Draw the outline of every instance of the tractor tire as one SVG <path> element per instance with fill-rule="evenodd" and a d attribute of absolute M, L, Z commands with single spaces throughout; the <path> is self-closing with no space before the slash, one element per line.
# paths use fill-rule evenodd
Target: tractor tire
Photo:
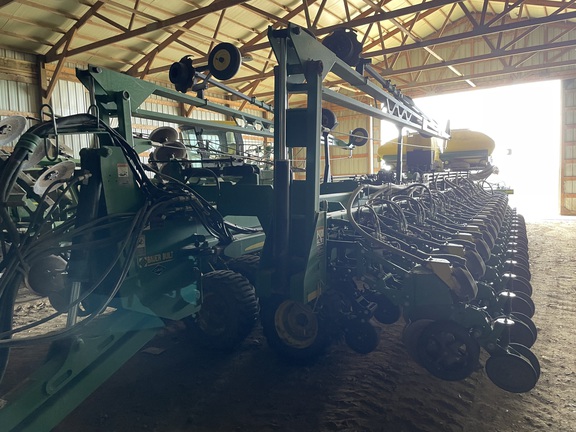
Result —
<path fill-rule="evenodd" d="M 259 307 L 254 288 L 247 278 L 238 273 L 228 270 L 217 270 L 204 275 L 202 279 L 202 305 L 200 310 L 195 316 L 186 318 L 184 322 L 198 341 L 207 347 L 223 351 L 230 351 L 239 345 L 251 332 L 257 320 Z"/>
<path fill-rule="evenodd" d="M 260 256 L 256 255 L 248 254 L 233 259 L 228 262 L 227 265 L 229 269 L 237 273 L 239 273 L 248 279 L 253 286 L 255 286 L 260 260 Z"/>

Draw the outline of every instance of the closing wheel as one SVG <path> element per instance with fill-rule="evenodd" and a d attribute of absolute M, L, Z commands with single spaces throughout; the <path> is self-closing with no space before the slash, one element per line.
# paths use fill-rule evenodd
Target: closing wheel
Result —
<path fill-rule="evenodd" d="M 515 322 L 510 328 L 510 342 L 517 343 L 521 344 L 527 347 L 532 347 L 536 340 L 536 337 L 534 333 L 529 324 L 525 323 L 522 319 L 515 315 L 511 315 L 511 319 Z"/>
<path fill-rule="evenodd" d="M 282 356 L 293 360 L 302 361 L 312 360 L 322 354 L 328 345 L 329 341 L 327 333 L 317 315 L 309 306 L 293 300 L 276 297 L 267 301 L 262 307 L 261 319 L 264 333 L 270 347 Z"/>
<path fill-rule="evenodd" d="M 493 383 L 504 390 L 514 393 L 522 393 L 530 391 L 536 384 L 538 380 L 538 374 L 528 359 L 521 355 L 506 353 L 491 356 L 486 362 L 485 369 L 488 376 Z"/>
<path fill-rule="evenodd" d="M 522 313 L 528 317 L 532 317 L 535 312 L 535 307 L 533 302 L 531 298 L 524 293 L 519 292 L 517 293 L 513 293 L 517 296 L 512 300 L 511 306 L 512 312 L 517 313 Z"/>
<path fill-rule="evenodd" d="M 355 320 L 348 323 L 345 330 L 345 343 L 353 350 L 362 354 L 366 354 L 375 350 L 379 342 L 379 334 L 376 328 L 368 321 Z"/>
<path fill-rule="evenodd" d="M 209 54 L 208 63 L 209 70 L 213 76 L 220 80 L 227 80 L 233 77 L 239 71 L 242 61 L 242 57 L 240 51 L 233 44 L 224 42 L 217 45 L 214 48 Z"/>
<path fill-rule="evenodd" d="M 537 340 L 538 332 L 537 328 L 533 320 L 528 316 L 520 312 L 512 312 L 511 317 L 515 322 L 519 321 L 521 322 L 529 328 L 534 338 L 534 342 L 533 343 Z M 531 347 L 531 345 L 522 344 L 528 347 Z"/>
<path fill-rule="evenodd" d="M 477 251 L 470 249 L 465 250 L 466 267 L 475 280 L 480 280 L 484 275 L 486 271 L 486 266 L 484 261 L 480 255 Z"/>
<path fill-rule="evenodd" d="M 536 372 L 539 379 L 541 372 L 541 367 L 538 359 L 534 353 L 528 348 L 520 344 L 511 343 L 507 346 L 514 350 L 524 357 L 529 361 Z"/>
<path fill-rule="evenodd" d="M 452 321 L 434 321 L 425 328 L 420 335 L 418 347 L 418 362 L 433 375 L 444 380 L 453 381 L 465 379 L 473 373 L 479 362 L 480 348 L 479 344 L 470 334 L 466 328 Z"/>
<path fill-rule="evenodd" d="M 531 283 L 524 278 L 513 274 L 507 273 L 503 273 L 503 280 L 505 288 L 513 292 L 522 292 L 530 296 L 531 296 L 533 292 L 533 287 L 532 289 Z"/>
<path fill-rule="evenodd" d="M 201 309 L 195 316 L 185 319 L 185 323 L 204 344 L 216 349 L 227 350 L 232 349 L 242 342 L 252 330 L 257 319 L 258 313 L 258 305 L 254 288 L 244 276 L 229 270 L 219 270 L 205 274 L 202 279 L 202 285 L 203 297 Z"/>
<path fill-rule="evenodd" d="M 468 302 L 473 300 L 476 296 L 478 292 L 478 288 L 476 283 L 469 271 L 465 268 L 457 267 L 452 268 L 452 273 L 458 284 L 458 289 L 454 291 L 459 300 L 466 301 Z"/>

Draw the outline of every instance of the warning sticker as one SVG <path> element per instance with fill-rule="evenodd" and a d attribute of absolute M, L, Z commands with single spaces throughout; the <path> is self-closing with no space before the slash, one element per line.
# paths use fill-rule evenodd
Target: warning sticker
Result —
<path fill-rule="evenodd" d="M 118 163 L 117 166 L 117 172 L 118 184 L 129 184 L 129 167 L 127 163 Z"/>

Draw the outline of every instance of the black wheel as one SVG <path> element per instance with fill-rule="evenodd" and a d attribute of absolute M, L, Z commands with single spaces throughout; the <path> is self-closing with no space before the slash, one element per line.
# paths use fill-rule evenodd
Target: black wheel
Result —
<path fill-rule="evenodd" d="M 465 250 L 466 267 L 475 280 L 480 280 L 484 275 L 486 271 L 486 266 L 484 261 L 480 255 L 477 251 L 470 249 Z"/>
<path fill-rule="evenodd" d="M 396 323 L 399 319 L 401 315 L 401 311 L 400 307 L 394 304 L 389 298 L 384 295 L 380 295 L 373 300 L 377 303 L 377 307 L 374 311 L 373 315 L 375 319 L 381 323 L 386 324 L 391 324 Z"/>
<path fill-rule="evenodd" d="M 536 340 L 536 336 L 530 324 L 534 325 L 528 317 L 529 322 L 525 322 L 525 318 L 521 318 L 517 315 L 523 315 L 521 314 L 512 314 L 511 317 L 515 324 L 510 327 L 510 342 L 514 343 L 518 343 L 523 345 L 527 347 L 532 347 Z"/>
<path fill-rule="evenodd" d="M 306 362 L 311 361 L 323 354 L 329 343 L 328 334 L 317 314 L 307 305 L 290 299 L 275 296 L 262 304 L 261 319 L 264 334 L 270 347 L 283 357 L 287 359 L 299 362 Z"/>
<path fill-rule="evenodd" d="M 326 108 L 322 108 L 322 112 L 321 121 L 322 126 L 330 130 L 332 130 L 338 123 L 335 114 L 330 110 Z"/>
<path fill-rule="evenodd" d="M 519 313 L 520 312 L 526 315 L 531 318 L 532 318 L 535 312 L 535 306 L 534 302 L 530 296 L 523 292 L 518 291 L 514 293 L 516 295 L 516 299 L 513 300 L 512 305 L 513 312 L 515 312 L 514 302 L 518 299 L 522 299 L 524 303 L 522 307 L 523 307 L 527 310 L 525 311 L 518 310 Z"/>
<path fill-rule="evenodd" d="M 364 146 L 368 141 L 368 136 L 369 138 L 368 132 L 366 129 L 362 128 L 355 128 L 351 133 L 349 144 L 358 147 Z"/>
<path fill-rule="evenodd" d="M 541 373 L 541 367 L 538 359 L 534 353 L 528 348 L 520 344 L 511 343 L 507 346 L 514 350 L 521 355 L 527 359 L 528 359 L 537 374 L 538 380 Z"/>
<path fill-rule="evenodd" d="M 452 271 L 454 277 L 457 281 L 459 286 L 455 293 L 459 300 L 469 302 L 473 300 L 476 296 L 478 292 L 478 288 L 476 283 L 474 279 L 468 270 L 464 268 L 458 267 L 454 267 Z"/>
<path fill-rule="evenodd" d="M 465 379 L 473 373 L 479 363 L 480 347 L 477 341 L 471 336 L 466 328 L 452 321 L 434 321 L 424 328 L 419 338 L 418 351 L 418 362 L 429 371 L 432 375 L 445 380 L 453 381 Z"/>
<path fill-rule="evenodd" d="M 531 364 L 529 360 L 520 355 L 509 353 L 492 355 L 486 362 L 485 369 L 488 376 L 493 383 L 504 390 L 514 393 L 521 393 L 529 391 L 535 386 L 538 380 L 538 374 Z"/>
<path fill-rule="evenodd" d="M 41 296 L 47 296 L 51 293 L 63 289 L 65 283 L 63 273 L 67 266 L 67 261 L 61 257 L 56 255 L 49 255 L 37 259 L 32 262 L 24 281 L 26 286 L 35 293 Z"/>
<path fill-rule="evenodd" d="M 228 261 L 227 265 L 229 269 L 233 271 L 241 274 L 249 280 L 251 284 L 255 286 L 258 269 L 259 268 L 260 256 L 256 255 L 248 254 L 233 259 Z"/>
<path fill-rule="evenodd" d="M 508 273 L 503 273 L 503 279 L 505 288 L 513 292 L 522 292 L 530 296 L 531 296 L 533 292 L 533 287 L 532 289 L 531 283 L 522 277 Z"/>
<path fill-rule="evenodd" d="M 527 268 L 513 260 L 509 260 L 504 263 L 504 270 L 506 273 L 510 273 L 515 275 L 519 277 L 522 277 L 528 281 L 532 280 L 531 279 L 531 273 L 528 268 Z"/>
<path fill-rule="evenodd" d="M 535 312 L 533 300 L 524 293 L 519 292 L 517 293 L 513 293 L 517 295 L 512 301 L 511 307 L 513 313 L 521 313 L 526 316 L 531 318 Z M 522 297 L 526 295 L 526 298 Z"/>
<path fill-rule="evenodd" d="M 520 312 L 512 312 L 511 317 L 514 321 L 520 321 L 526 325 L 531 331 L 534 336 L 534 341 L 538 340 L 537 339 L 538 331 L 536 326 L 533 320 L 528 316 L 527 315 Z M 524 345 L 527 346 L 529 345 Z"/>
<path fill-rule="evenodd" d="M 209 55 L 208 62 L 209 69 L 212 75 L 219 80 L 227 80 L 233 77 L 239 71 L 242 61 L 242 57 L 240 51 L 233 44 L 224 42 L 217 45 L 213 48 Z"/>
<path fill-rule="evenodd" d="M 254 288 L 244 276 L 229 270 L 219 270 L 205 274 L 202 279 L 202 291 L 203 295 L 201 309 L 196 315 L 185 320 L 186 324 L 204 344 L 215 349 L 226 350 L 232 349 L 242 342 L 252 330 L 257 319 L 259 307 L 255 294 Z"/>
<path fill-rule="evenodd" d="M 376 328 L 368 321 L 355 320 L 348 323 L 345 330 L 345 342 L 353 351 L 363 354 L 367 354 L 375 350 L 379 342 L 379 334 Z"/>
<path fill-rule="evenodd" d="M 408 353 L 414 360 L 418 361 L 418 345 L 420 336 L 422 332 L 433 320 L 427 319 L 421 319 L 409 323 L 404 327 L 402 335 L 402 340 L 405 346 Z"/>

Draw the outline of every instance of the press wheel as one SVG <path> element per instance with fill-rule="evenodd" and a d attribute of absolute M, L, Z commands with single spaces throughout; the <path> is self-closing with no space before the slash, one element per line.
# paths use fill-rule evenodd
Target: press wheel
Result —
<path fill-rule="evenodd" d="M 533 320 L 528 316 L 520 312 L 514 312 L 511 314 L 511 318 L 516 321 L 520 321 L 528 327 L 534 336 L 534 342 L 537 340 L 538 332 L 537 328 Z M 524 344 L 525 346 L 530 347 L 529 345 Z"/>
<path fill-rule="evenodd" d="M 516 351 L 521 355 L 527 359 L 528 359 L 537 374 L 538 379 L 541 373 L 541 369 L 539 361 L 535 354 L 528 348 L 520 344 L 510 343 L 508 347 Z"/>
<path fill-rule="evenodd" d="M 486 361 L 485 368 L 487 375 L 493 383 L 504 390 L 514 393 L 522 393 L 530 391 L 536 384 L 538 380 L 538 374 L 528 359 L 521 355 L 509 353 L 505 353 L 492 356 Z"/>
<path fill-rule="evenodd" d="M 533 300 L 523 292 L 517 292 L 513 294 L 517 295 L 512 301 L 511 307 L 513 313 L 521 313 L 531 318 L 535 312 L 535 306 Z"/>
<path fill-rule="evenodd" d="M 454 381 L 464 379 L 471 375 L 479 363 L 480 347 L 478 342 L 472 337 L 466 328 L 452 321 L 434 321 L 425 328 L 419 338 L 418 351 L 418 362 L 433 375 L 444 380 Z"/>

